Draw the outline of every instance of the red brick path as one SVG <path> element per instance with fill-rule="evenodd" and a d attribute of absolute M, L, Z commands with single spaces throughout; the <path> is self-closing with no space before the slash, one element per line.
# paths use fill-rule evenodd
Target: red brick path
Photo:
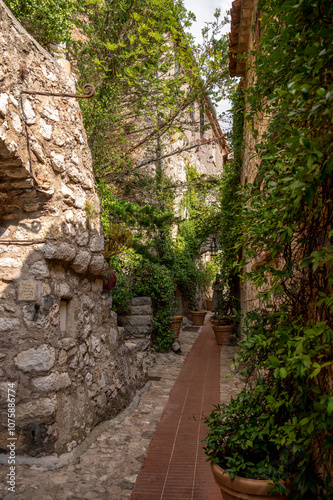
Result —
<path fill-rule="evenodd" d="M 185 362 L 171 393 L 169 399 L 157 428 L 146 458 L 132 494 L 131 500 L 221 500 L 221 493 L 215 483 L 204 453 L 202 440 L 206 432 L 206 427 L 201 416 L 208 416 L 214 404 L 218 403 L 220 399 L 220 346 L 217 345 L 210 322 L 204 325 L 200 334 Z"/>

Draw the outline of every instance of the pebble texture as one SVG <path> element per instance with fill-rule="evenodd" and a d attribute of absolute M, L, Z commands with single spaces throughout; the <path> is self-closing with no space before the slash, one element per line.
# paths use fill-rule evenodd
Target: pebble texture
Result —
<path fill-rule="evenodd" d="M 112 299 L 102 294 L 103 280 L 107 283 L 113 273 L 104 259 L 104 239 L 100 218 L 100 202 L 97 196 L 90 153 L 77 99 L 27 94 L 25 90 L 53 93 L 76 93 L 75 80 L 68 67 L 61 64 L 47 52 L 26 32 L 0 0 L 0 83 L 0 300 L 0 383 L 2 388 L 9 382 L 16 384 L 16 427 L 19 432 L 16 453 L 37 456 L 44 454 L 66 452 L 74 449 L 97 424 L 116 415 L 126 407 L 146 381 L 142 359 L 138 359 L 137 350 L 128 348 L 123 334 L 118 331 L 116 314 L 112 310 Z M 6 450 L 7 438 L 6 396 L 0 399 L 0 451 Z"/>

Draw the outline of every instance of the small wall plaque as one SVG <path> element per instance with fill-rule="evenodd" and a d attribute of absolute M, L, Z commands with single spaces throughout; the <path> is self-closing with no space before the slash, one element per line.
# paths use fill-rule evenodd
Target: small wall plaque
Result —
<path fill-rule="evenodd" d="M 37 283 L 35 282 L 22 282 L 24 283 L 19 283 L 18 290 L 18 300 L 27 301 L 33 301 L 37 300 Z"/>

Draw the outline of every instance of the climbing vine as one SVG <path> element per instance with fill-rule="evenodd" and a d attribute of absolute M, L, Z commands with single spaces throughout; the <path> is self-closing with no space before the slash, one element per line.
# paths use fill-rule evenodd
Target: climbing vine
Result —
<path fill-rule="evenodd" d="M 242 198 L 240 194 L 240 179 L 242 166 L 244 146 L 243 132 L 244 124 L 244 91 L 240 89 L 236 89 L 231 96 L 233 119 L 233 128 L 230 138 L 230 144 L 233 154 L 230 160 L 224 165 L 224 169 L 220 181 L 220 209 L 218 217 L 218 224 L 219 244 L 220 251 L 219 258 L 219 264 L 221 279 L 228 291 L 234 312 L 240 311 L 240 291 L 239 274 L 241 269 L 240 262 L 242 249 L 237 245 L 240 237 L 242 222 Z"/>
<path fill-rule="evenodd" d="M 250 264 L 250 270 L 242 273 L 242 278 L 256 286 L 260 307 L 246 314 L 243 323 L 244 339 L 240 342 L 238 369 L 247 379 L 246 389 L 224 409 L 226 415 L 239 415 L 230 426 L 230 445 L 239 452 L 234 461 L 228 459 L 224 466 L 241 475 L 254 473 L 258 477 L 268 471 L 276 486 L 276 491 L 285 491 L 285 486 L 277 484 L 280 479 L 292 478 L 294 490 L 291 499 L 326 499 L 332 497 L 333 434 L 332 350 L 333 340 L 333 228 L 332 191 L 333 154 L 332 131 L 333 101 L 333 33 L 331 27 L 333 3 L 316 0 L 262 0 L 260 4 L 260 44 L 252 54 L 254 80 L 244 92 L 246 105 L 245 129 L 251 131 L 256 141 L 255 157 L 257 165 L 257 175 L 253 184 L 247 184 L 242 193 L 243 208 L 239 220 L 242 235 L 237 238 L 235 249 L 238 255 L 243 251 L 241 265 Z M 215 448 L 218 430 L 224 426 L 220 411 L 211 415 L 210 455 L 219 458 Z M 257 467 L 252 463 L 246 473 L 245 464 L 256 455 L 260 463 Z M 265 119 L 269 123 L 263 134 L 256 126 Z M 247 420 L 243 413 L 244 407 L 252 409 Z M 227 222 L 222 236 L 228 238 Z"/>
<path fill-rule="evenodd" d="M 204 29 L 204 43 L 197 47 L 186 29 L 194 18 L 193 14 L 187 12 L 181 0 L 136 0 L 67 2 L 65 6 L 61 0 L 55 5 L 53 0 L 8 0 L 8 4 L 27 29 L 44 45 L 54 42 L 65 41 L 72 68 L 79 78 L 78 86 L 89 81 L 97 87 L 93 100 L 81 102 L 82 115 L 93 159 L 94 172 L 103 208 L 102 220 L 107 240 L 106 255 L 118 275 L 118 283 L 113 292 L 114 306 L 119 313 L 124 311 L 134 293 L 148 293 L 149 287 L 154 295 L 154 324 L 152 334 L 156 344 L 163 348 L 170 344 L 169 329 L 171 315 L 178 312 L 173 300 L 177 287 L 191 307 L 199 307 L 201 291 L 211 278 L 206 268 L 198 263 L 201 245 L 209 234 L 216 210 L 207 203 L 207 194 L 217 182 L 212 178 L 196 176 L 193 167 L 189 166 L 186 183 L 175 187 L 163 170 L 170 157 L 170 147 L 175 141 L 184 139 L 186 130 L 198 131 L 202 124 L 190 117 L 195 105 L 203 111 L 210 99 L 214 105 L 220 100 L 229 82 L 228 70 L 224 56 L 228 49 L 227 36 L 219 36 L 224 22 L 217 10 L 215 20 Z M 183 190 L 186 216 L 174 212 L 175 188 Z M 88 220 L 95 216 L 89 202 L 85 207 Z M 194 146 L 201 147 L 201 140 Z M 179 233 L 175 240 L 175 228 Z"/>
<path fill-rule="evenodd" d="M 74 26 L 74 16 L 83 11 L 83 7 L 82 2 L 75 0 L 7 0 L 5 2 L 12 11 L 15 16 L 25 27 L 28 31 L 41 45 L 46 46 L 52 43 L 66 42 L 70 42 L 71 38 L 71 33 Z"/>

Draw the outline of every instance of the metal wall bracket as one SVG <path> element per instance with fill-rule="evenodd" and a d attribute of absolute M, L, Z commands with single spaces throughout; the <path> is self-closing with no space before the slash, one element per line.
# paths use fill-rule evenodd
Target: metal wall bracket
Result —
<path fill-rule="evenodd" d="M 20 94 L 39 95 L 52 96 L 59 97 L 63 97 L 84 98 L 89 98 L 93 96 L 96 90 L 93 84 L 88 83 L 82 86 L 82 94 L 77 94 L 57 93 L 53 93 L 38 91 L 26 90 L 22 90 Z"/>

